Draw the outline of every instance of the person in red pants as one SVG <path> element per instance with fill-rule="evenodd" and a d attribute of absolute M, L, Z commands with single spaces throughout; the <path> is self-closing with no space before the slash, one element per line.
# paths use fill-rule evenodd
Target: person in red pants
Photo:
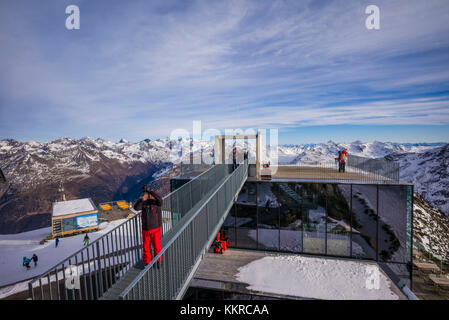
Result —
<path fill-rule="evenodd" d="M 162 220 L 161 215 L 162 198 L 155 192 L 149 189 L 144 185 L 143 187 L 142 185 L 143 195 L 133 206 L 136 211 L 142 210 L 141 218 L 142 222 L 142 231 L 143 253 L 143 262 L 145 266 L 151 262 L 152 258 L 156 256 L 161 250 L 161 224 Z M 162 261 L 162 255 L 157 262 L 157 267 L 160 268 L 160 264 Z M 153 247 L 154 254 L 152 253 L 151 246 Z"/>

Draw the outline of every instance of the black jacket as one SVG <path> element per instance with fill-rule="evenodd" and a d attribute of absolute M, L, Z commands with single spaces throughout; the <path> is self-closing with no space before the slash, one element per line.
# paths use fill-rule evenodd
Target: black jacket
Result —
<path fill-rule="evenodd" d="M 162 202 L 162 198 L 158 194 L 151 190 L 150 193 L 155 199 L 148 199 L 144 202 L 141 198 L 133 205 L 134 209 L 138 211 L 142 210 L 141 218 L 142 220 L 142 230 L 150 230 L 160 228 L 162 224 L 161 210 Z"/>

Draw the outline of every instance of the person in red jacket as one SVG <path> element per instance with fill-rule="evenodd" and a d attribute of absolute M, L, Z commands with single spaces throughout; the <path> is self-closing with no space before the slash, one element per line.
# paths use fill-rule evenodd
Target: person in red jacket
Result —
<path fill-rule="evenodd" d="M 134 209 L 138 211 L 142 210 L 141 218 L 142 224 L 143 259 L 144 266 L 150 263 L 153 257 L 155 257 L 161 250 L 161 227 L 162 221 L 161 214 L 162 198 L 155 192 L 149 189 L 145 185 L 142 186 L 143 194 L 141 198 L 133 205 Z M 160 268 L 160 264 L 162 261 L 162 255 L 157 262 L 157 267 Z M 151 245 L 153 248 L 154 254 L 152 254 Z"/>
<path fill-rule="evenodd" d="M 344 149 L 339 153 L 339 157 L 337 159 L 339 163 L 339 172 L 345 172 L 345 165 L 348 157 L 347 153 L 345 149 Z"/>

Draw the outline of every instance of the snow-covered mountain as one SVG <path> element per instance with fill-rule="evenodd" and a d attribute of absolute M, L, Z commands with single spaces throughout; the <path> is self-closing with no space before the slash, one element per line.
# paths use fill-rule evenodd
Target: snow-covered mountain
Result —
<path fill-rule="evenodd" d="M 171 156 L 171 151 L 178 150 L 172 146 L 186 142 L 182 141 L 158 140 L 154 141 L 146 140 L 134 144 L 123 140 L 117 143 L 98 139 L 85 138 L 77 140 L 64 138 L 45 143 L 31 142 L 21 142 L 13 140 L 0 140 L 0 164 L 8 183 L 0 185 L 0 233 L 19 232 L 49 225 L 51 207 L 51 203 L 61 197 L 58 192 L 59 184 L 63 184 L 67 199 L 74 199 L 84 197 L 91 197 L 96 203 L 122 198 L 128 200 L 138 195 L 139 190 L 137 183 L 146 183 L 151 182 L 153 175 L 157 175 L 161 171 L 169 169 L 172 165 Z"/>
<path fill-rule="evenodd" d="M 399 161 L 400 165 L 401 182 L 414 183 L 415 193 L 419 194 L 436 208 L 442 211 L 449 216 L 449 145 L 442 146 L 426 150 L 422 152 L 402 153 L 403 154 L 395 153 L 390 155 L 386 158 L 395 161 Z"/>
<path fill-rule="evenodd" d="M 419 195 L 415 194 L 414 199 L 414 236 L 423 247 L 422 249 L 433 254 L 440 255 L 445 261 L 449 260 L 449 218 L 440 211 L 435 209 Z M 439 261 L 442 258 L 436 257 Z"/>
<path fill-rule="evenodd" d="M 449 216 L 449 144 L 444 145 L 422 144 L 401 144 L 377 142 L 363 143 L 359 141 L 351 143 L 343 143 L 337 144 L 331 141 L 325 144 L 310 145 L 284 146 L 279 146 L 279 164 L 315 163 L 325 162 L 332 163 L 339 150 L 345 148 L 349 154 L 371 158 L 383 158 L 400 163 L 400 183 L 412 183 L 415 187 L 415 191 L 436 208 L 442 211 Z"/>
<path fill-rule="evenodd" d="M 364 143 L 360 141 L 356 141 L 351 143 L 337 143 L 330 141 L 324 144 L 302 145 L 293 145 L 279 146 L 279 164 L 288 164 L 322 162 L 333 162 L 339 151 L 345 149 L 351 154 L 368 158 L 382 158 L 388 155 L 394 154 L 419 153 L 436 147 L 435 146 L 426 144 L 407 144 L 403 145 L 394 143 L 385 143 L 376 141 L 372 142 Z"/>
<path fill-rule="evenodd" d="M 78 139 L 62 138 L 50 142 L 40 143 L 34 141 L 22 142 L 9 139 L 0 141 L 0 167 L 4 170 L 8 183 L 0 186 L 0 233 L 18 232 L 48 226 L 50 217 L 51 203 L 61 197 L 57 190 L 62 182 L 67 198 L 91 197 L 96 203 L 118 199 L 133 200 L 139 193 L 141 183 L 148 183 L 163 176 L 165 172 L 172 175 L 183 152 L 185 157 L 191 147 L 195 155 L 212 150 L 212 143 L 201 141 L 195 141 L 190 148 L 190 139 L 172 140 L 167 138 L 155 140 L 148 139 L 135 143 L 122 139 L 118 142 L 87 138 Z M 448 214 L 449 204 L 447 191 L 449 184 L 447 158 L 448 146 L 437 146 L 425 144 L 401 144 L 377 142 L 366 143 L 359 141 L 338 144 L 331 141 L 322 144 L 296 145 L 286 145 L 278 147 L 278 163 L 283 164 L 292 164 L 310 162 L 333 162 L 339 150 L 346 148 L 350 154 L 373 158 L 385 157 L 401 162 L 401 179 L 405 182 L 415 183 L 415 190 L 423 195 L 426 200 Z M 249 143 L 250 158 L 255 156 L 255 144 Z M 157 186 L 167 191 L 164 181 Z M 238 140 L 237 147 L 244 147 L 243 141 Z"/>

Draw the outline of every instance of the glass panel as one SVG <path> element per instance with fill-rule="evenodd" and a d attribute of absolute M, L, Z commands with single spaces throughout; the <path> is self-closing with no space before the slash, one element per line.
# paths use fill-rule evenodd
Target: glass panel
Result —
<path fill-rule="evenodd" d="M 268 250 L 279 250 L 279 210 L 277 201 L 275 201 L 276 197 L 273 191 L 276 187 L 276 184 L 268 183 L 260 183 L 259 186 L 259 190 L 270 190 L 271 194 L 271 198 L 267 201 L 266 200 L 264 206 L 260 205 L 258 208 L 258 248 Z M 260 188 L 261 184 L 264 185 Z"/>
<path fill-rule="evenodd" d="M 391 262 L 397 262 L 406 263 L 411 261 L 410 241 L 407 241 L 409 234 L 408 230 L 410 227 L 407 221 L 407 186 L 383 185 L 379 187 L 379 247 L 379 260 Z"/>
<path fill-rule="evenodd" d="M 243 248 L 257 248 L 257 211 L 256 202 L 253 196 L 253 190 L 256 190 L 257 195 L 257 184 L 254 182 L 247 182 L 244 187 L 238 198 L 236 206 L 236 246 Z"/>
<path fill-rule="evenodd" d="M 256 205 L 256 200 L 257 192 L 256 183 L 252 182 L 246 182 L 242 188 L 241 192 L 239 194 L 237 201 L 237 203 L 241 204 L 250 205 Z"/>
<path fill-rule="evenodd" d="M 222 227 L 226 237 L 228 238 L 229 242 L 229 246 L 235 246 L 235 236 L 236 232 L 235 227 L 235 219 L 236 221 L 235 213 L 236 211 L 235 204 L 231 209 L 226 218 L 224 222 Z"/>
<path fill-rule="evenodd" d="M 73 218 L 66 218 L 62 220 L 63 222 L 63 230 L 64 232 L 77 229 L 76 228 L 76 217 L 71 217 Z"/>
<path fill-rule="evenodd" d="M 363 258 L 376 260 L 377 218 L 377 189 L 376 185 L 352 185 L 352 209 L 353 213 L 352 222 L 352 256 L 356 258 Z"/>
<path fill-rule="evenodd" d="M 350 185 L 345 184 L 335 185 L 326 185 L 327 213 L 328 213 L 327 222 L 327 255 L 350 256 L 351 248 L 350 241 L 350 235 L 351 229 L 350 224 L 351 220 L 350 213 L 350 200 L 348 196 L 350 195 Z"/>
<path fill-rule="evenodd" d="M 302 230 L 303 226 L 302 221 L 302 212 L 300 208 L 302 200 L 298 192 L 301 188 L 301 184 L 289 183 L 276 183 L 276 188 L 273 188 L 273 192 L 276 194 L 280 208 L 280 249 L 284 251 L 298 252 L 302 252 Z"/>
<path fill-rule="evenodd" d="M 303 226 L 304 235 L 303 236 L 303 252 L 308 253 L 321 254 L 325 254 L 326 250 L 326 203 L 326 184 L 302 184 L 300 191 L 302 200 Z"/>

